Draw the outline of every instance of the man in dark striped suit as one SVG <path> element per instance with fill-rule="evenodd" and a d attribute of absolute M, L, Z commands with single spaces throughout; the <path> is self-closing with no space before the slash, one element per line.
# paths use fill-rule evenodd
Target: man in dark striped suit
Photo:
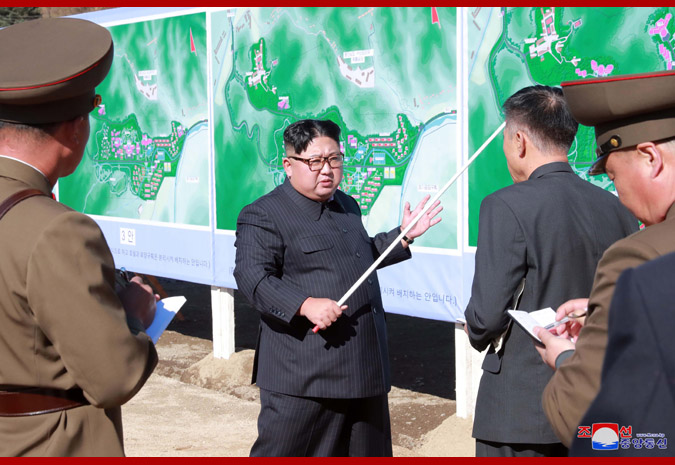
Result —
<path fill-rule="evenodd" d="M 332 121 L 302 120 L 290 125 L 284 132 L 286 156 L 282 161 L 287 177 L 284 183 L 243 209 L 237 221 L 235 278 L 239 289 L 262 315 L 252 379 L 260 387 L 261 409 L 258 421 L 258 438 L 251 449 L 251 456 L 392 456 L 392 448 L 387 394 L 390 389 L 386 326 L 377 274 L 372 274 L 341 307 L 336 303 L 400 233 L 400 228 L 370 238 L 362 225 L 360 208 L 355 200 L 337 188 L 343 177 L 343 155 L 340 150 L 340 128 Z M 410 258 L 409 243 L 441 220 L 435 216 L 443 209 L 436 202 L 383 261 L 382 267 Z M 412 212 L 406 201 L 401 228 L 405 227 L 424 207 L 428 196 Z M 316 335 L 311 329 L 316 325 L 321 329 Z"/>

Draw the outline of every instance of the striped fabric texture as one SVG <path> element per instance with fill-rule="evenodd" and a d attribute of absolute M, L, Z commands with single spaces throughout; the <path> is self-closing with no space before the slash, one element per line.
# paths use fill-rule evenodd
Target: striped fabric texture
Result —
<path fill-rule="evenodd" d="M 253 380 L 260 388 L 294 396 L 340 398 L 356 398 L 376 396 L 390 391 L 390 381 L 385 318 L 376 271 L 347 300 L 348 310 L 327 329 L 316 334 L 311 331 L 313 324 L 295 313 L 307 297 L 328 298 L 338 301 L 398 234 L 399 229 L 369 237 L 362 224 L 360 208 L 354 199 L 338 190 L 333 197 L 333 205 L 327 206 L 304 197 L 295 190 L 287 179 L 284 183 L 243 209 L 238 218 L 236 236 L 236 263 L 234 274 L 239 289 L 262 315 L 253 376 Z M 397 245 L 382 263 L 382 267 L 410 258 L 410 250 Z"/>

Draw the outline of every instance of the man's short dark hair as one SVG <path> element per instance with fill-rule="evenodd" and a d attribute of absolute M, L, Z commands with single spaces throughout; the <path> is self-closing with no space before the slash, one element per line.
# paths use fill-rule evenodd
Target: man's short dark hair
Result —
<path fill-rule="evenodd" d="M 578 123 L 573 117 L 564 98 L 561 88 L 539 85 L 522 88 L 506 100 L 503 106 L 504 115 L 507 122 L 507 130 L 514 132 L 519 129 L 526 131 L 536 147 L 541 151 L 545 151 L 554 149 L 568 151 L 578 130 Z"/>
<path fill-rule="evenodd" d="M 297 155 L 305 151 L 307 147 L 315 138 L 324 136 L 333 139 L 339 144 L 340 128 L 337 124 L 329 120 L 324 120 L 305 119 L 296 122 L 288 126 L 285 130 L 283 136 L 285 148 L 287 152 L 292 148 Z"/>
<path fill-rule="evenodd" d="M 0 121 L 0 134 L 5 130 L 12 131 L 16 134 L 31 140 L 43 140 L 49 136 L 54 134 L 62 122 L 38 124 L 25 124 Z"/>

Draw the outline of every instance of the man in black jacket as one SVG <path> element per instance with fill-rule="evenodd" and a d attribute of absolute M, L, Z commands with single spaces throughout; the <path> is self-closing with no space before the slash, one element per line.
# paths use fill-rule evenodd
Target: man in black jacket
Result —
<path fill-rule="evenodd" d="M 303 120 L 290 125 L 284 132 L 286 155 L 283 162 L 287 177 L 284 183 L 242 210 L 237 221 L 235 278 L 239 288 L 262 315 L 252 379 L 260 387 L 261 409 L 258 421 L 259 436 L 251 451 L 251 456 L 392 456 L 392 449 L 387 394 L 390 388 L 386 325 L 377 275 L 373 273 L 341 307 L 336 303 L 400 233 L 400 228 L 370 238 L 362 225 L 360 208 L 355 200 L 338 189 L 343 175 L 343 155 L 340 151 L 338 126 L 331 121 Z M 381 267 L 396 263 L 411 257 L 408 244 L 441 219 L 435 217 L 441 208 L 435 204 L 418 222 L 383 261 Z M 405 227 L 424 207 L 428 197 L 412 212 L 406 202 L 401 228 Z M 311 331 L 316 324 L 321 330 L 316 335 Z"/>
<path fill-rule="evenodd" d="M 541 405 L 542 392 L 551 376 L 551 370 L 543 363 L 527 333 L 511 323 L 506 310 L 512 307 L 513 297 L 521 282 L 525 282 L 518 309 L 532 311 L 548 307 L 556 308 L 570 298 L 587 295 L 591 288 L 596 266 L 605 249 L 614 242 L 637 230 L 637 221 L 613 195 L 579 178 L 568 164 L 567 155 L 579 125 L 571 115 L 559 88 L 533 86 L 519 90 L 505 102 L 504 152 L 510 174 L 515 183 L 486 197 L 481 204 L 475 271 L 471 298 L 465 311 L 467 332 L 472 346 L 481 351 L 490 348 L 485 358 L 476 404 L 473 433 L 477 456 L 529 456 L 566 455 L 566 450 L 550 427 Z"/>

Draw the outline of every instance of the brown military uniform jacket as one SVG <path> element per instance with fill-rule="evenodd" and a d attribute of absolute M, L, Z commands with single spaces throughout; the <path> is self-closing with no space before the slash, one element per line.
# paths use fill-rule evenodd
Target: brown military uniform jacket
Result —
<path fill-rule="evenodd" d="M 559 367 L 545 389 L 542 398 L 544 410 L 557 435 L 565 445 L 569 447 L 578 430 L 582 417 L 599 391 L 600 386 L 602 365 L 608 341 L 608 312 L 616 283 L 622 271 L 671 252 L 675 251 L 675 204 L 670 207 L 665 221 L 649 227 L 617 242 L 607 249 L 598 265 L 589 301 L 589 315 L 576 343 L 574 354 Z"/>
<path fill-rule="evenodd" d="M 63 389 L 81 388 L 91 405 L 42 415 L 0 418 L 0 456 L 119 456 L 124 454 L 120 406 L 136 395 L 157 364 L 157 354 L 150 338 L 143 331 L 134 336 L 127 325 L 125 312 L 114 290 L 114 261 L 102 232 L 93 220 L 47 197 L 31 197 L 18 204 L 0 220 L 0 370 L 0 389 L 17 386 Z M 43 175 L 31 167 L 15 160 L 0 157 L 0 203 L 15 192 L 35 187 L 48 195 L 52 190 Z"/>

